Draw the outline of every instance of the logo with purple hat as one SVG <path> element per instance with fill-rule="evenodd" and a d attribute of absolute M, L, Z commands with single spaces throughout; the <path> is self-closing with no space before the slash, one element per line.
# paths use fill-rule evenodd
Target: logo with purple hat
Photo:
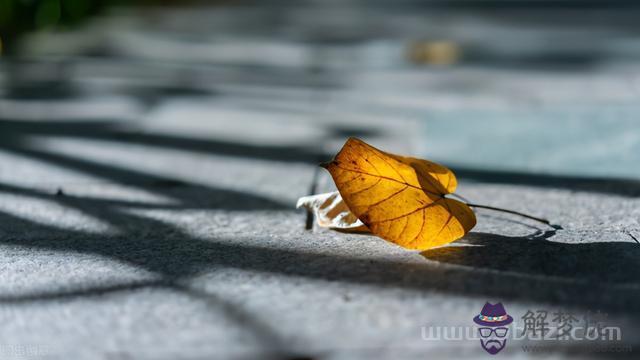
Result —
<path fill-rule="evenodd" d="M 480 326 L 478 330 L 479 330 L 481 346 L 490 354 L 494 355 L 501 351 L 506 345 L 506 339 L 509 328 L 508 325 L 512 323 L 513 319 L 510 315 L 508 315 L 502 303 L 491 304 L 487 302 L 483 307 L 480 314 L 474 317 L 473 321 Z"/>

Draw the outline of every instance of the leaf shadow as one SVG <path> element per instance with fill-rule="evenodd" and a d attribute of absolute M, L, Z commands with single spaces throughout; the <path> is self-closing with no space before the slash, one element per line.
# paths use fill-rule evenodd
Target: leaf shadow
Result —
<path fill-rule="evenodd" d="M 446 174 L 447 172 L 445 168 L 440 165 L 431 167 L 428 168 L 428 172 L 423 168 L 421 166 L 418 162 L 419 160 L 412 159 L 409 163 L 409 166 L 415 170 L 417 177 L 419 183 L 422 189 L 433 189 L 436 193 L 441 194 L 446 194 L 450 192 L 445 188 L 440 181 L 432 176 L 431 173 L 440 174 Z M 435 200 L 440 197 L 435 197 L 435 195 L 426 191 L 425 192 L 426 196 Z"/>
<path fill-rule="evenodd" d="M 505 236 L 490 233 L 472 232 L 454 245 L 427 250 L 420 254 L 428 261 L 455 267 L 473 278 L 473 282 L 466 281 L 464 288 L 458 289 L 465 293 L 482 293 L 487 296 L 512 298 L 550 302 L 558 302 L 564 305 L 600 306 L 620 310 L 640 313 L 640 307 L 637 301 L 640 295 L 640 245 L 630 242 L 599 242 L 563 243 L 549 240 L 558 231 L 557 230 L 538 231 L 528 236 L 517 237 Z"/>

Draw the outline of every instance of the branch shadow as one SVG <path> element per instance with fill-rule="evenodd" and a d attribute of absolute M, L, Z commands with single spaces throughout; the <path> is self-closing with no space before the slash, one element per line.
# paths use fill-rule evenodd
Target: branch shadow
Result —
<path fill-rule="evenodd" d="M 1 183 L 0 191 L 46 199 L 83 212 L 106 222 L 120 231 L 117 235 L 92 234 L 49 226 L 0 212 L 0 231 L 10 236 L 2 236 L 0 243 L 58 252 L 94 254 L 114 259 L 158 275 L 160 280 L 133 284 L 98 285 L 84 289 L 0 296 L 0 303 L 14 304 L 38 301 L 55 301 L 156 287 L 177 289 L 228 312 L 231 305 L 201 290 L 187 290 L 180 285 L 201 274 L 229 268 L 322 280 L 470 296 L 531 301 L 598 308 L 640 318 L 640 247 L 633 243 L 607 243 L 565 244 L 549 241 L 554 232 L 537 233 L 530 237 L 511 237 L 482 233 L 470 233 L 459 245 L 425 251 L 423 262 L 372 259 L 261 246 L 213 236 L 209 239 L 198 238 L 167 222 L 132 213 L 131 209 L 218 209 L 247 211 L 287 209 L 284 204 L 257 195 L 202 186 L 117 166 L 101 164 L 78 157 L 58 154 L 39 149 L 23 139 L 33 135 L 77 137 L 260 159 L 315 163 L 325 155 L 305 147 L 254 146 L 219 140 L 196 140 L 178 136 L 134 133 L 108 122 L 79 123 L 75 122 L 35 122 L 27 124 L 4 119 L 0 122 L 2 143 L 0 149 L 121 184 L 138 186 L 143 189 L 162 193 L 177 201 L 176 205 L 161 205 L 64 195 L 60 196 Z M 460 177 L 487 181 L 562 188 L 640 196 L 640 184 L 632 181 L 620 183 L 607 179 L 591 179 L 524 174 L 462 168 L 455 171 Z M 237 321 L 254 328 L 265 343 L 277 343 L 277 332 L 266 325 L 248 323 L 242 309 L 235 309 Z M 354 133 L 353 129 L 337 129 L 335 134 Z M 284 342 L 277 345 L 286 349 Z"/>
<path fill-rule="evenodd" d="M 86 198 L 64 195 L 59 195 L 53 198 L 48 194 L 4 184 L 0 184 L 0 191 L 7 191 L 42 197 L 48 197 L 53 200 L 63 202 L 67 205 L 76 205 L 82 207 L 86 211 L 90 210 L 92 204 L 99 204 L 99 208 L 103 208 L 105 204 L 116 205 L 132 205 L 145 208 L 179 208 L 183 209 L 196 208 L 235 210 L 277 210 L 290 209 L 292 206 L 255 194 L 188 183 L 167 177 L 153 175 L 119 167 L 114 165 L 104 165 L 78 158 L 22 147 L 5 146 L 3 150 L 40 160 L 48 161 L 59 167 L 95 175 L 122 185 L 132 185 L 149 190 L 161 192 L 163 196 L 173 198 L 178 201 L 178 205 L 156 205 L 141 203 L 134 203 L 101 199 L 90 201 Z"/>
<path fill-rule="evenodd" d="M 0 147 L 19 149 L 24 152 L 36 150 L 29 150 L 20 142 L 29 136 L 57 136 L 110 141 L 117 143 L 141 145 L 235 157 L 288 162 L 316 164 L 331 158 L 331 154 L 305 146 L 282 146 L 245 144 L 217 139 L 197 139 L 168 134 L 141 133 L 121 128 L 117 122 L 107 120 L 86 122 L 74 121 L 26 121 L 0 119 L 0 137 L 3 143 Z M 532 186 L 619 195 L 633 197 L 640 197 L 640 181 L 633 179 L 555 175 L 468 167 L 455 165 L 450 167 L 459 179 L 465 179 L 489 183 Z M 350 135 L 364 135 L 372 136 L 379 135 L 374 131 L 364 131 L 350 128 L 330 127 L 328 130 L 333 137 Z M 55 155 L 41 152 L 40 156 L 52 157 Z"/>
<path fill-rule="evenodd" d="M 640 275 L 636 265 L 640 260 L 640 248 L 628 243 L 561 244 L 545 240 L 553 235 L 546 232 L 533 240 L 529 237 L 513 238 L 490 234 L 472 233 L 465 238 L 468 246 L 455 246 L 436 249 L 423 253 L 427 261 L 420 264 L 355 258 L 235 244 L 223 239 L 216 241 L 205 241 L 186 234 L 169 223 L 130 213 L 127 208 L 154 208 L 150 205 L 74 196 L 59 196 L 2 184 L 0 190 L 44 198 L 82 211 L 112 225 L 122 232 L 116 236 L 94 235 L 48 227 L 6 214 L 0 216 L 2 226 L 9 224 L 11 233 L 33 234 L 19 239 L 8 237 L 3 242 L 22 246 L 66 252 L 82 252 L 106 256 L 161 275 L 164 281 L 174 282 L 223 267 L 227 267 L 337 281 L 430 291 L 534 300 L 586 306 L 595 305 L 612 310 L 640 311 Z M 145 189 L 185 188 L 194 190 L 169 192 L 179 203 L 175 208 L 229 208 L 222 205 L 236 198 L 239 210 L 284 209 L 283 205 L 252 195 L 179 183 L 172 179 L 65 155 L 56 154 L 32 148 L 20 142 L 19 137 L 2 145 L 4 150 L 48 162 L 61 167 L 94 175 L 121 184 L 133 184 Z M 72 131 L 83 132 L 83 128 L 69 125 Z M 197 199 L 215 199 L 204 204 Z M 443 268 L 437 264 L 454 265 Z"/>
<path fill-rule="evenodd" d="M 221 257 L 232 263 L 243 257 L 243 248 L 229 244 L 225 245 L 213 243 L 194 238 L 168 224 L 145 217 L 134 215 L 112 208 L 97 211 L 98 206 L 89 210 L 82 206 L 75 206 L 93 215 L 97 215 L 124 230 L 124 234 L 114 236 L 92 235 L 77 231 L 62 229 L 40 224 L 5 213 L 0 211 L 0 232 L 25 234 L 22 238 L 3 236 L 0 243 L 9 244 L 36 249 L 69 253 L 95 254 L 108 257 L 154 273 L 154 279 L 105 285 L 95 284 L 73 289 L 62 289 L 50 291 L 37 291 L 24 294 L 0 295 L 0 304 L 27 304 L 46 301 L 65 301 L 81 298 L 99 298 L 107 295 L 153 289 L 164 289 L 174 291 L 198 301 L 202 301 L 210 310 L 218 312 L 247 330 L 261 344 L 264 351 L 277 358 L 289 358 L 293 352 L 272 326 L 261 321 L 259 314 L 254 314 L 231 302 L 190 284 L 189 280 L 200 273 L 213 271 L 229 265 L 220 262 Z M 63 200 L 62 204 L 71 205 Z M 12 224 L 9 229 L 5 224 Z"/>
<path fill-rule="evenodd" d="M 142 133 L 125 129 L 116 121 L 92 121 L 84 123 L 80 121 L 27 121 L 0 119 L 1 138 L 3 142 L 3 147 L 18 142 L 28 136 L 56 136 L 109 141 L 117 143 L 143 145 L 196 152 L 208 154 L 217 154 L 226 156 L 266 160 L 305 163 L 318 163 L 331 156 L 306 146 L 287 146 L 243 144 L 236 142 L 219 139 L 200 139 L 168 134 L 162 134 Z"/>
<path fill-rule="evenodd" d="M 138 228 L 119 236 L 90 235 L 55 229 L 0 213 L 0 224 L 22 222 L 21 226 L 13 227 L 12 232 L 29 228 L 31 236 L 19 238 L 3 237 L 2 243 L 52 251 L 89 253 L 109 257 L 158 274 L 165 283 L 174 283 L 190 279 L 197 275 L 225 268 L 231 268 L 315 279 L 430 292 L 437 292 L 511 300 L 522 300 L 623 312 L 626 316 L 640 317 L 640 248 L 634 243 L 615 243 L 563 244 L 545 240 L 551 233 L 540 233 L 535 237 L 511 237 L 481 233 L 470 233 L 459 246 L 450 246 L 429 250 L 422 253 L 426 261 L 412 262 L 362 258 L 260 246 L 223 238 L 201 239 L 193 237 L 166 223 L 144 217 L 124 213 L 110 217 L 120 220 L 126 215 Z M 21 301 L 21 297 L 0 298 L 0 303 L 6 301 L 13 303 Z M 37 301 L 37 296 L 26 294 L 22 299 L 26 301 Z M 49 294 L 50 299 L 58 296 Z"/>
<path fill-rule="evenodd" d="M 459 178 L 488 183 L 515 185 L 523 185 L 539 187 L 561 189 L 619 195 L 631 197 L 640 197 L 640 180 L 632 179 L 600 177 L 589 177 L 543 174 L 539 174 L 524 172 L 500 170 L 459 166 L 450 167 Z"/>
<path fill-rule="evenodd" d="M 218 251 L 215 247 L 193 237 L 168 223 L 132 213 L 136 209 L 165 209 L 174 210 L 197 209 L 223 209 L 229 211 L 254 211 L 291 209 L 289 205 L 255 194 L 201 185 L 108 164 L 103 164 L 73 156 L 58 154 L 39 149 L 30 142 L 25 141 L 28 136 L 39 133 L 43 135 L 101 133 L 113 129 L 110 123 L 50 123 L 40 127 L 36 124 L 8 124 L 0 121 L 2 143 L 0 147 L 3 151 L 45 162 L 58 167 L 91 175 L 121 185 L 133 186 L 175 200 L 168 204 L 157 204 L 140 201 L 115 200 L 106 198 L 68 195 L 59 190 L 55 193 L 7 184 L 0 184 L 0 192 L 15 194 L 56 202 L 68 208 L 73 208 L 109 224 L 117 230 L 114 234 L 89 234 L 85 232 L 45 225 L 0 211 L 0 225 L 1 243 L 36 249 L 44 249 L 66 253 L 84 253 L 105 256 L 157 274 L 158 280 L 106 285 L 99 282 L 76 289 L 63 289 L 22 294 L 0 295 L 0 304 L 19 304 L 43 301 L 63 301 L 76 298 L 93 297 L 152 288 L 163 288 L 177 291 L 198 301 L 204 301 L 208 308 L 219 311 L 255 336 L 266 351 L 278 358 L 291 357 L 288 346 L 270 326 L 255 320 L 260 317 L 217 296 L 183 283 L 203 271 L 214 271 L 221 266 L 210 260 Z M 174 145 L 182 147 L 182 142 Z"/>

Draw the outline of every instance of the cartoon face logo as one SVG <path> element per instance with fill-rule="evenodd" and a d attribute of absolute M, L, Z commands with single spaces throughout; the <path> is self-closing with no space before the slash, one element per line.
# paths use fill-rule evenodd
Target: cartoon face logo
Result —
<path fill-rule="evenodd" d="M 505 309 L 502 303 L 492 304 L 487 302 L 483 307 L 480 314 L 473 318 L 474 322 L 480 326 L 478 330 L 480 337 L 481 347 L 490 354 L 494 355 L 501 351 L 506 345 L 506 338 L 509 330 L 508 325 L 514 320 L 511 316 L 507 314 Z"/>

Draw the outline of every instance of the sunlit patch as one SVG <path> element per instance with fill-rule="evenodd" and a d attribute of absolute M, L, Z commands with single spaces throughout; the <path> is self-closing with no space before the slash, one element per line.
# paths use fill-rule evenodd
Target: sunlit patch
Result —
<path fill-rule="evenodd" d="M 92 122 L 97 123 L 102 122 L 106 119 L 120 119 L 123 123 L 131 119 L 139 110 L 139 106 L 132 100 L 122 96 L 114 95 L 115 96 L 87 97 L 83 97 L 68 99 L 58 99 L 57 101 L 14 99 L 0 98 L 0 112 L 5 119 L 10 119 L 24 121 L 34 121 L 61 122 L 80 121 L 84 124 Z M 117 121 L 110 120 L 114 123 Z"/>
<path fill-rule="evenodd" d="M 82 167 L 89 168 L 86 173 L 97 178 L 102 178 L 101 182 L 110 184 L 115 183 L 148 191 L 167 201 L 183 201 L 186 193 L 190 205 L 199 206 L 224 206 L 231 209 L 237 209 L 250 207 L 282 208 L 283 204 L 294 202 L 298 193 L 292 192 L 283 196 L 281 190 L 285 185 L 292 189 L 302 189 L 300 181 L 293 177 L 282 177 L 282 173 L 307 171 L 308 176 L 312 176 L 308 164 L 293 164 L 281 161 L 270 161 L 269 167 L 262 168 L 260 173 L 256 174 L 256 160 L 249 156 L 228 156 L 225 152 L 225 145 L 218 145 L 215 140 L 211 140 L 212 148 L 202 150 L 189 147 L 189 138 L 178 136 L 159 137 L 160 142 L 156 142 L 156 134 L 142 134 L 132 131 L 122 131 L 122 138 L 116 137 L 106 140 L 102 140 L 69 136 L 25 136 L 23 143 L 25 147 L 52 159 L 52 164 L 70 162 L 75 163 L 68 168 L 78 169 Z M 271 181 L 275 177 L 280 178 L 278 182 Z M 168 142 L 167 146 L 163 146 L 164 138 Z M 256 188 L 255 183 L 260 183 L 262 187 Z M 132 134 L 133 138 L 128 138 L 126 134 Z"/>
<path fill-rule="evenodd" d="M 42 232 L 42 235 L 52 236 L 50 231 L 63 230 L 74 232 L 109 235 L 118 235 L 118 229 L 99 218 L 88 215 L 86 211 L 62 204 L 56 201 L 39 198 L 32 196 L 0 192 L 0 211 L 8 216 L 14 217 L 22 220 L 7 222 L 0 231 L 6 234 L 18 235 L 24 237 Z M 43 226 L 40 229 L 33 224 Z"/>
<path fill-rule="evenodd" d="M 0 164 L 13 164 L 10 171 L 0 171 L 0 192 L 5 188 L 21 188 L 28 192 L 34 192 L 50 196 L 58 192 L 79 199 L 84 199 L 89 204 L 100 206 L 111 204 L 138 206 L 171 206 L 177 204 L 176 200 L 164 195 L 128 184 L 120 184 L 83 171 L 70 169 L 52 162 L 26 155 L 0 150 Z M 0 170 L 4 169 L 0 165 Z"/>

